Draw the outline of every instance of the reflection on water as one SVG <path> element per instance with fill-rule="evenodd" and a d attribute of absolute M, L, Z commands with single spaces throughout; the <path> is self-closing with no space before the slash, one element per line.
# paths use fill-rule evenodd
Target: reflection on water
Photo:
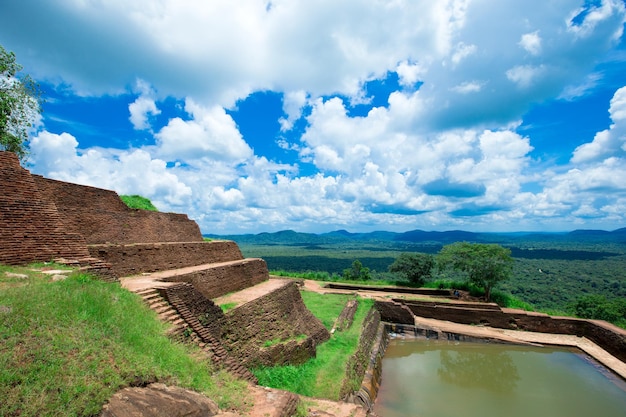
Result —
<path fill-rule="evenodd" d="M 439 376 L 444 382 L 464 387 L 490 389 L 500 393 L 510 393 L 515 389 L 520 378 L 516 367 L 508 352 L 503 351 L 490 353 L 486 352 L 457 350 L 456 352 L 449 349 L 440 349 L 440 366 L 437 371 Z"/>
<path fill-rule="evenodd" d="M 518 417 L 538 416 L 561 417 L 626 417 L 626 383 L 599 372 L 597 366 L 572 350 L 556 348 L 538 348 L 496 344 L 417 340 L 393 340 L 388 347 L 383 363 L 382 385 L 374 407 L 376 414 L 385 417 L 408 416 L 433 417 L 455 416 L 472 417 Z"/>

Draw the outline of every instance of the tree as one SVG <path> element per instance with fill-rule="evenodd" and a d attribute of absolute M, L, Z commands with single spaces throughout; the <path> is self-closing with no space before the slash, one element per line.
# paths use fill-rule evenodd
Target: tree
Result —
<path fill-rule="evenodd" d="M 423 253 L 401 253 L 389 267 L 389 271 L 393 273 L 397 273 L 401 275 L 410 282 L 417 285 L 422 285 L 431 276 L 431 272 L 435 264 L 434 256 Z"/>
<path fill-rule="evenodd" d="M 16 62 L 15 53 L 6 51 L 0 44 L 0 150 L 12 151 L 23 161 L 28 155 L 28 140 L 29 132 L 41 110 L 40 101 L 40 92 L 39 87 L 29 75 L 17 76 L 23 67 Z"/>
<path fill-rule="evenodd" d="M 370 280 L 371 276 L 370 275 L 370 269 L 366 267 L 363 267 L 362 263 L 358 259 L 352 262 L 352 267 L 348 269 L 345 269 L 343 273 L 343 277 L 348 280 L 352 280 L 365 281 Z"/>
<path fill-rule="evenodd" d="M 626 300 L 620 298 L 612 300 L 608 300 L 604 295 L 593 294 L 579 297 L 570 307 L 570 308 L 577 317 L 589 319 L 605 320 L 613 323 L 626 322 Z"/>
<path fill-rule="evenodd" d="M 450 267 L 467 273 L 470 282 L 484 289 L 486 299 L 490 301 L 492 288 L 500 282 L 509 278 L 511 274 L 514 261 L 511 255 L 511 250 L 503 247 L 497 244 L 486 244 L 462 242 L 458 242 L 444 246 L 439 253 L 437 260 L 441 268 Z"/>

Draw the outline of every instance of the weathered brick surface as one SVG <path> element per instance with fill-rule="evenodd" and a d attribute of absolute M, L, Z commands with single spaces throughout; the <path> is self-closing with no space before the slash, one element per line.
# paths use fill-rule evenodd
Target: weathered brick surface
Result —
<path fill-rule="evenodd" d="M 196 318 L 211 334 L 215 338 L 219 340 L 221 336 L 221 330 L 226 322 L 226 318 L 221 308 L 212 301 L 204 296 L 191 285 L 186 284 L 182 284 L 166 288 L 162 291 L 168 300 L 175 296 L 182 300 L 192 316 Z"/>
<path fill-rule="evenodd" d="M 110 243 L 120 244 L 129 243 L 173 242 L 185 242 L 202 241 L 203 239 L 198 225 L 184 214 L 153 212 L 128 208 L 114 191 L 58 181 L 37 176 L 33 176 L 44 197 L 55 203 L 62 221 L 68 232 L 81 234 L 89 244 Z"/>
<path fill-rule="evenodd" d="M 0 151 L 0 263 L 19 265 L 39 261 L 49 261 L 55 258 L 86 258 L 90 256 L 86 246 L 86 242 L 80 234 L 67 232 L 54 203 L 43 198 L 31 174 L 19 165 L 19 160 L 13 153 Z"/>
<path fill-rule="evenodd" d="M 177 282 L 186 282 L 191 284 L 207 298 L 212 299 L 253 286 L 267 280 L 269 275 L 265 261 L 261 259 L 251 258 L 247 258 L 238 261 L 220 265 L 213 265 L 209 267 L 183 275 L 163 279 L 164 281 Z"/>
<path fill-rule="evenodd" d="M 375 307 L 379 312 L 381 316 L 381 320 L 386 322 L 400 324 L 413 325 L 415 321 L 411 312 L 411 311 L 399 304 L 393 302 L 375 301 Z"/>
<path fill-rule="evenodd" d="M 110 263 L 118 276 L 129 276 L 143 273 L 160 271 L 200 265 L 210 263 L 217 263 L 244 259 L 237 244 L 231 241 L 212 241 L 207 242 L 152 243 L 115 245 L 111 244 L 89 245 L 88 248 L 92 256 L 105 260 Z"/>
<path fill-rule="evenodd" d="M 360 384 L 370 363 L 370 359 L 381 321 L 380 313 L 375 309 L 371 308 L 362 325 L 362 329 L 357 350 L 353 356 L 348 361 L 346 368 L 346 374 L 340 392 L 340 398 L 345 399 L 351 394 L 359 389 Z M 372 359 L 376 361 L 376 354 Z M 380 355 L 382 358 L 384 351 Z"/>
<path fill-rule="evenodd" d="M 267 356 L 275 355 L 274 360 L 287 356 L 286 350 L 292 349 L 293 360 L 301 359 L 306 352 L 311 352 L 309 342 L 299 342 L 289 346 L 285 345 L 277 348 L 270 354 L 266 348 L 263 354 L 260 353 L 264 342 L 270 340 L 289 341 L 294 340 L 301 335 L 306 335 L 315 346 L 329 339 L 330 335 L 327 329 L 323 325 L 305 306 L 295 282 L 291 282 L 283 287 L 243 305 L 226 314 L 227 322 L 222 331 L 222 341 L 227 350 L 248 367 L 259 365 L 267 360 Z"/>

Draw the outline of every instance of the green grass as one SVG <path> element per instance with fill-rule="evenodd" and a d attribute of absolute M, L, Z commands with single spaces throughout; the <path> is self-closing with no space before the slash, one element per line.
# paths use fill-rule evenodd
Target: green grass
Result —
<path fill-rule="evenodd" d="M 220 307 L 224 313 L 226 313 L 234 308 L 239 304 L 235 302 L 231 302 L 229 303 L 225 303 L 220 305 Z"/>
<path fill-rule="evenodd" d="M 305 396 L 338 400 L 340 390 L 346 371 L 346 364 L 350 356 L 354 354 L 358 345 L 362 323 L 367 313 L 374 303 L 370 299 L 359 299 L 359 304 L 353 325 L 347 331 L 334 333 L 331 339 L 318 347 L 316 357 L 299 366 L 292 365 L 267 368 L 258 368 L 253 371 L 262 385 L 294 392 Z M 325 328 L 330 329 L 346 303 L 352 297 L 348 295 L 320 294 L 303 291 L 302 295 L 306 305 L 324 324 Z"/>
<path fill-rule="evenodd" d="M 137 296 L 123 289 L 118 285 L 101 282 L 83 274 L 74 273 L 64 281 L 52 282 L 46 277 L 27 268 L 11 268 L 0 266 L 0 406 L 0 416 L 91 416 L 99 413 L 103 404 L 119 389 L 126 386 L 135 386 L 157 381 L 181 386 L 205 393 L 223 408 L 245 408 L 245 385 L 224 373 L 215 374 L 206 361 L 199 361 L 197 348 L 171 342 L 164 334 L 165 327 Z M 9 278 L 3 273 L 7 270 L 27 274 L 29 278 Z"/>
<path fill-rule="evenodd" d="M 120 195 L 121 200 L 130 208 L 151 211 L 158 211 L 158 209 L 154 206 L 150 200 L 144 197 L 137 195 Z"/>

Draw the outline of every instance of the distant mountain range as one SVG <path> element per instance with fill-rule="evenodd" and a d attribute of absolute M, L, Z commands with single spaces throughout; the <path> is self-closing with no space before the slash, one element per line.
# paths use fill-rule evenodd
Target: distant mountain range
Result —
<path fill-rule="evenodd" d="M 287 230 L 269 233 L 230 235 L 220 235 L 206 234 L 205 237 L 233 240 L 240 244 L 289 245 L 293 246 L 331 244 L 352 242 L 401 242 L 446 244 L 461 241 L 491 243 L 513 243 L 518 240 L 549 241 L 607 242 L 626 243 L 626 227 L 612 231 L 596 230 L 576 230 L 569 232 L 524 232 L 502 233 L 481 233 L 458 230 L 438 232 L 434 231 L 413 230 L 401 233 L 385 231 L 377 231 L 365 233 L 352 233 L 345 230 L 339 230 L 321 234 L 307 233 L 302 233 L 291 230 Z"/>

